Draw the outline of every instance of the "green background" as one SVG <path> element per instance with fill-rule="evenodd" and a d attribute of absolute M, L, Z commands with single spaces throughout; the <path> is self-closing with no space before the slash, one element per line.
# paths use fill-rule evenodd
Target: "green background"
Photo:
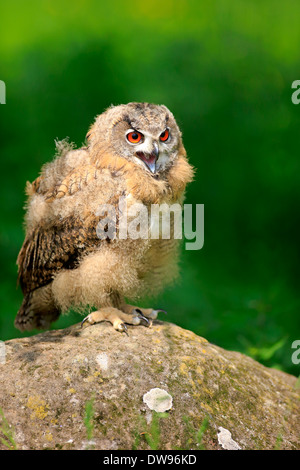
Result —
<path fill-rule="evenodd" d="M 110 105 L 136 101 L 148 101 L 168 106 L 178 120 L 190 160 L 197 169 L 196 178 L 187 191 L 186 203 L 205 204 L 205 245 L 201 251 L 182 251 L 182 281 L 151 304 L 168 310 L 168 320 L 192 330 L 224 348 L 242 351 L 267 365 L 299 375 L 299 366 L 291 364 L 292 342 L 299 338 L 299 207 L 300 201 L 299 154 L 300 107 L 291 103 L 292 82 L 300 78 L 299 29 L 300 3 L 295 1 L 249 1 L 156 0 L 140 1 L 9 1 L 1 1 L 0 56 L 0 79 L 5 81 L 7 89 L 6 104 L 0 107 L 1 185 L 1 233 L 0 336 L 2 340 L 24 335 L 14 328 L 13 321 L 22 300 L 20 289 L 16 289 L 16 258 L 23 241 L 24 189 L 26 181 L 36 179 L 42 164 L 52 159 L 54 154 L 54 139 L 68 138 L 80 146 L 94 117 Z M 79 321 L 79 316 L 72 314 L 58 320 L 52 327 L 59 328 Z"/>

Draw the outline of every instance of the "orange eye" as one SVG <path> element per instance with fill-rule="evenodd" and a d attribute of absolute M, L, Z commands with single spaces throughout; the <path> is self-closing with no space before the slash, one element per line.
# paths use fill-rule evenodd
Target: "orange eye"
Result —
<path fill-rule="evenodd" d="M 160 140 L 163 142 L 167 141 L 169 137 L 169 131 L 167 128 L 160 136 Z"/>
<path fill-rule="evenodd" d="M 132 131 L 127 134 L 127 140 L 131 143 L 136 144 L 140 142 L 142 138 L 142 134 L 136 131 Z"/>

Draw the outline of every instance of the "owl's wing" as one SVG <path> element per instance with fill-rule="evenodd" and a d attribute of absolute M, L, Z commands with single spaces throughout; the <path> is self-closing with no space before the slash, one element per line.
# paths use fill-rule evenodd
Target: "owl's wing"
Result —
<path fill-rule="evenodd" d="M 45 176 L 43 173 L 31 183 L 27 182 L 26 191 L 27 195 L 31 196 L 36 193 L 45 195 L 45 198 L 48 203 L 68 195 L 72 195 L 76 192 L 83 189 L 88 185 L 90 181 L 97 179 L 99 175 L 99 169 L 95 168 L 95 166 L 91 164 L 87 164 L 82 166 L 81 166 L 74 169 L 66 175 L 63 179 L 58 182 L 50 189 L 45 186 Z"/>
<path fill-rule="evenodd" d="M 77 267 L 83 255 L 99 248 L 100 244 L 108 242 L 99 238 L 96 231 L 98 220 L 95 214 L 91 213 L 84 219 L 79 217 L 71 216 L 56 221 L 51 224 L 42 224 L 30 231 L 26 237 L 17 259 L 18 269 L 18 280 L 24 294 L 30 292 L 51 282 L 55 274 L 64 269 L 73 269 Z M 54 199 L 67 198 L 87 185 L 91 179 L 97 178 L 95 167 L 85 166 L 69 174 L 51 193 L 43 191 L 41 185 L 42 177 L 38 178 L 27 191 L 28 194 L 43 193 L 46 200 L 50 204 Z M 117 208 L 118 196 L 111 198 L 106 202 Z"/>
<path fill-rule="evenodd" d="M 96 229 L 97 221 L 95 216 L 91 216 L 83 221 L 79 218 L 69 217 L 50 226 L 42 227 L 38 227 L 28 233 L 18 256 L 17 262 L 19 270 L 18 275 L 19 282 L 24 294 L 28 293 L 51 282 L 55 274 L 62 269 L 73 269 L 77 267 L 83 253 L 87 253 L 98 247 L 102 241 L 97 236 Z"/>

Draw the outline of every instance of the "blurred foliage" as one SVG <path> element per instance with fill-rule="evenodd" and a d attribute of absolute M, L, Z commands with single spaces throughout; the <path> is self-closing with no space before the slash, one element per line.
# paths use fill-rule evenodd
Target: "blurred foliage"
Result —
<path fill-rule="evenodd" d="M 13 326 L 13 320 L 22 300 L 20 289 L 16 290 L 16 258 L 23 239 L 22 225 L 25 181 L 36 178 L 42 164 L 54 157 L 54 138 L 68 138 L 80 146 L 94 117 L 110 105 L 136 101 L 147 101 L 167 105 L 174 113 L 182 129 L 184 141 L 190 159 L 197 169 L 196 181 L 188 188 L 186 202 L 205 204 L 205 246 L 199 252 L 183 251 L 181 281 L 152 304 L 168 310 L 168 319 L 190 329 L 223 347 L 244 352 L 267 364 L 299 375 L 299 367 L 291 364 L 291 344 L 299 335 L 299 208 L 300 200 L 298 139 L 300 122 L 300 108 L 291 103 L 291 83 L 299 77 L 300 4 L 295 1 L 218 0 L 207 2 L 196 0 L 137 1 L 49 0 L 4 0 L 1 4 L 0 79 L 5 81 L 7 89 L 6 105 L 0 105 L 1 180 L 0 191 L 2 210 L 1 226 L 0 337 L 6 339 L 22 335 Z M 76 314 L 58 319 L 54 327 L 64 327 L 80 319 Z"/>

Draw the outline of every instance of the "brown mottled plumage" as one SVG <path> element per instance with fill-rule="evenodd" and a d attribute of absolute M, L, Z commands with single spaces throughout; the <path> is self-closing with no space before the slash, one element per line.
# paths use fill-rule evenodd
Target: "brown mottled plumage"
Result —
<path fill-rule="evenodd" d="M 193 170 L 187 161 L 180 131 L 172 114 L 166 107 L 143 103 L 131 103 L 110 108 L 97 117 L 87 136 L 87 146 L 77 150 L 65 141 L 57 143 L 58 154 L 54 160 L 43 167 L 40 176 L 31 184 L 27 184 L 26 191 L 28 196 L 26 220 L 26 238 L 18 256 L 19 280 L 25 298 L 15 320 L 15 326 L 20 329 L 47 328 L 62 312 L 66 312 L 71 307 L 80 311 L 88 307 L 97 307 L 97 311 L 91 313 L 85 318 L 90 324 L 107 319 L 120 331 L 126 331 L 125 323 L 138 324 L 147 324 L 148 320 L 157 316 L 157 310 L 134 307 L 125 303 L 125 298 L 135 300 L 144 294 L 156 293 L 176 276 L 177 268 L 178 240 L 153 239 L 99 239 L 95 230 L 99 219 L 96 214 L 100 204 L 110 204 L 117 208 L 120 196 L 126 197 L 128 211 L 134 203 L 141 203 L 145 205 L 182 203 L 186 184 L 193 179 Z M 140 142 L 129 142 L 129 132 L 141 138 Z M 166 136 L 169 131 L 169 137 L 162 141 Z"/>

